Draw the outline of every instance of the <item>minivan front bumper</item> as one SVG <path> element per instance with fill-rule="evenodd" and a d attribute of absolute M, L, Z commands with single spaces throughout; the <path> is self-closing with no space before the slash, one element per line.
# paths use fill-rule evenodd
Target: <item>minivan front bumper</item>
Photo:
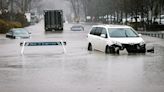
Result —
<path fill-rule="evenodd" d="M 119 44 L 114 44 L 109 47 L 114 48 L 119 48 L 119 50 L 123 50 L 126 49 L 128 53 L 145 53 L 146 51 L 146 44 L 141 44 L 143 45 L 139 44 L 125 44 L 117 45 Z"/>
<path fill-rule="evenodd" d="M 122 47 L 126 49 L 128 53 L 135 53 L 135 52 L 137 53 L 144 52 L 142 53 L 146 52 L 146 44 L 141 45 L 139 44 L 122 44 Z"/>

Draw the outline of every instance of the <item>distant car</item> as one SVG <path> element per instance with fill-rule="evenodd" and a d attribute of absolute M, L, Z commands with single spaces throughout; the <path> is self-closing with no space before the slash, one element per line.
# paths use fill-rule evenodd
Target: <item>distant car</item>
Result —
<path fill-rule="evenodd" d="M 71 30 L 74 31 L 84 31 L 84 27 L 81 25 L 75 25 L 71 27 Z"/>
<path fill-rule="evenodd" d="M 157 18 L 155 21 L 160 24 L 164 24 L 164 15 L 161 15 L 161 18 Z M 161 21 L 161 22 L 160 23 L 160 21 Z"/>
<path fill-rule="evenodd" d="M 109 15 L 107 20 L 110 22 L 115 21 L 113 20 L 118 19 L 116 17 Z"/>
<path fill-rule="evenodd" d="M 135 16 L 131 16 L 126 19 L 126 18 L 124 18 L 122 19 L 123 24 L 125 24 L 126 22 L 136 22 L 136 19 L 137 19 L 137 22 L 141 22 L 142 20 L 141 16 L 139 15 L 136 17 Z M 146 20 L 146 18 L 143 18 L 144 21 Z M 135 19 L 135 18 L 137 18 Z"/>
<path fill-rule="evenodd" d="M 106 53 L 118 53 L 119 55 L 119 51 L 122 50 L 126 49 L 128 53 L 145 53 L 146 51 L 146 44 L 142 38 L 141 39 L 141 35 L 136 32 L 133 28 L 129 26 L 117 25 L 97 25 L 93 26 L 89 34 L 88 35 L 88 50 L 91 51 L 95 49 L 101 51 L 105 52 Z"/>
<path fill-rule="evenodd" d="M 32 34 L 25 29 L 23 28 L 12 28 L 14 29 L 10 29 L 8 33 L 6 33 L 6 37 L 8 38 L 19 39 L 23 39 L 30 38 L 30 34 Z"/>

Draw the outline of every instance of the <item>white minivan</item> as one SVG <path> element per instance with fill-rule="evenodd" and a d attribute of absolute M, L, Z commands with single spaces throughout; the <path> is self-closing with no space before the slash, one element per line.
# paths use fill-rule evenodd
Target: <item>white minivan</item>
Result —
<path fill-rule="evenodd" d="M 95 49 L 96 50 L 102 51 L 106 53 L 118 53 L 119 55 L 120 50 L 122 50 L 126 49 L 128 53 L 145 53 L 146 51 L 146 45 L 144 41 L 141 37 L 141 34 L 138 34 L 132 27 L 123 25 L 95 25 L 94 27 L 93 25 L 88 35 L 88 50 L 91 51 Z"/>

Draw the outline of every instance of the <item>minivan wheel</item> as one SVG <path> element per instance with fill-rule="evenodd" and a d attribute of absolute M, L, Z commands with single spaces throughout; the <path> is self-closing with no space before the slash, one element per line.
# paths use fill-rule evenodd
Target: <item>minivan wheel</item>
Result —
<path fill-rule="evenodd" d="M 116 54 L 120 54 L 120 51 L 118 47 L 117 47 L 116 51 L 115 49 Z"/>
<path fill-rule="evenodd" d="M 88 45 L 88 51 L 92 51 L 92 44 L 90 42 Z"/>
<path fill-rule="evenodd" d="M 105 53 L 108 54 L 110 53 L 110 47 L 108 46 L 106 46 Z"/>
<path fill-rule="evenodd" d="M 112 47 L 106 46 L 105 53 L 108 54 L 110 53 L 113 54 L 115 53 L 115 51 L 114 47 Z"/>
<path fill-rule="evenodd" d="M 16 36 L 13 36 L 13 39 L 16 39 Z"/>

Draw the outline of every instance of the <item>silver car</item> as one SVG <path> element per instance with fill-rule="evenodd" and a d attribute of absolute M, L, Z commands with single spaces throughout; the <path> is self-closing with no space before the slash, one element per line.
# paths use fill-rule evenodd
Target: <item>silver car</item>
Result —
<path fill-rule="evenodd" d="M 6 33 L 6 37 L 8 38 L 19 39 L 23 39 L 30 38 L 30 34 L 32 34 L 23 28 L 12 28 L 14 29 L 10 29 L 8 33 Z"/>
<path fill-rule="evenodd" d="M 75 25 L 71 27 L 71 30 L 74 31 L 84 31 L 84 27 L 81 25 Z"/>

